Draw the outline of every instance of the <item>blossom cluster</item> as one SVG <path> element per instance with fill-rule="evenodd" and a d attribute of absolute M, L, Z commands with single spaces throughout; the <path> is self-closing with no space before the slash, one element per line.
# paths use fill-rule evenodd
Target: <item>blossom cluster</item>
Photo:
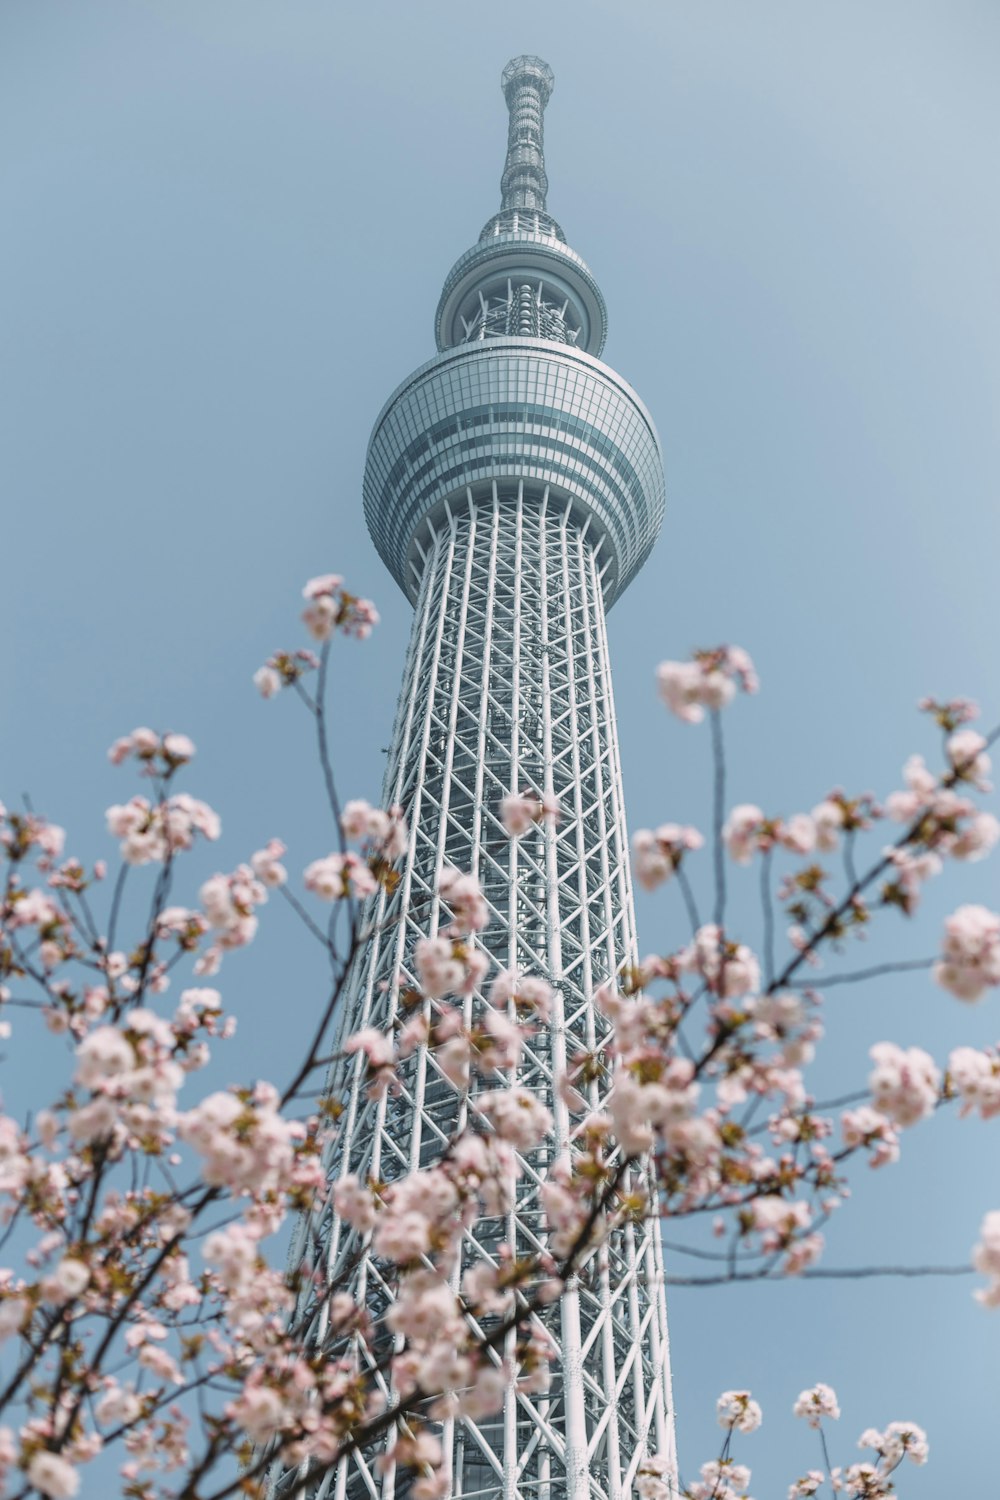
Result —
<path fill-rule="evenodd" d="M 1000 986 L 1000 916 L 979 905 L 963 905 L 946 920 L 941 959 L 934 967 L 934 977 L 941 986 L 963 1001 L 978 1001 L 987 989 Z"/>
<path fill-rule="evenodd" d="M 685 722 L 698 723 L 704 718 L 705 710 L 718 711 L 732 701 L 738 689 L 748 693 L 756 692 L 759 685 L 751 658 L 744 649 L 733 646 L 721 646 L 710 650 L 695 651 L 688 662 L 666 661 L 657 668 L 657 684 L 664 703 L 674 714 Z"/>
<path fill-rule="evenodd" d="M 398 880 L 392 866 L 406 850 L 408 835 L 407 825 L 401 808 L 395 805 L 384 811 L 358 798 L 347 803 L 340 814 L 340 825 L 344 839 L 360 841 L 363 846 L 361 854 L 343 847 L 310 863 L 303 874 L 305 888 L 323 900 L 364 899 L 383 887 L 391 891 Z"/>
<path fill-rule="evenodd" d="M 146 797 L 134 796 L 126 804 L 110 806 L 106 814 L 108 830 L 113 836 L 122 840 L 120 850 L 123 860 L 130 865 L 141 865 L 153 862 L 163 862 L 176 853 L 188 850 L 193 846 L 196 833 L 213 842 L 220 837 L 221 823 L 217 814 L 206 804 L 184 793 L 179 793 L 159 803 L 151 803 Z"/>
<path fill-rule="evenodd" d="M 756 852 L 769 852 L 777 846 L 800 856 L 810 853 L 817 845 L 818 829 L 826 831 L 831 821 L 822 806 L 813 817 L 803 814 L 796 814 L 787 819 L 766 817 L 760 808 L 752 804 L 741 804 L 732 810 L 723 828 L 723 838 L 730 856 L 739 864 L 748 864 Z"/>
<path fill-rule="evenodd" d="M 1000 1211 L 993 1210 L 985 1215 L 980 1232 L 980 1239 L 973 1251 L 973 1263 L 976 1270 L 990 1278 L 986 1288 L 977 1289 L 974 1295 L 983 1305 L 993 1308 L 1000 1307 Z"/>
<path fill-rule="evenodd" d="M 545 824 L 553 825 L 558 820 L 560 809 L 558 799 L 552 794 L 538 795 L 515 791 L 504 797 L 501 803 L 501 820 L 508 835 L 519 839 L 532 828 Z"/>
<path fill-rule="evenodd" d="M 309 580 L 303 588 L 303 596 L 307 602 L 302 618 L 313 638 L 321 642 L 327 642 L 336 631 L 363 640 L 370 634 L 372 627 L 379 622 L 379 615 L 371 601 L 351 594 L 344 589 L 342 576 L 327 573 Z"/>
<path fill-rule="evenodd" d="M 843 1494 L 850 1500 L 885 1500 L 896 1492 L 891 1477 L 905 1459 L 919 1466 L 927 1461 L 929 1448 L 925 1431 L 913 1422 L 893 1421 L 883 1430 L 868 1428 L 860 1436 L 858 1447 L 873 1450 L 876 1458 L 844 1466 L 827 1467 L 827 1448 L 823 1439 L 824 1468 L 813 1468 L 790 1484 L 787 1500 L 810 1500 L 828 1483 L 833 1494 Z M 748 1391 L 726 1391 L 717 1402 L 718 1419 L 728 1434 L 720 1457 L 701 1465 L 699 1479 L 681 1489 L 682 1500 L 749 1500 L 750 1469 L 732 1456 L 730 1448 L 734 1433 L 749 1434 L 761 1425 L 761 1408 Z M 674 1500 L 674 1465 L 666 1455 L 655 1454 L 644 1458 L 638 1465 L 635 1488 L 641 1500 Z M 841 1410 L 834 1390 L 821 1382 L 800 1394 L 793 1406 L 794 1415 L 805 1419 L 810 1427 L 820 1429 L 824 1420 L 838 1420 Z"/>
<path fill-rule="evenodd" d="M 380 618 L 372 601 L 348 592 L 340 575 L 326 574 L 309 579 L 302 590 L 306 605 L 301 618 L 313 640 L 325 645 L 338 633 L 361 640 L 365 640 Z M 277 651 L 253 675 L 253 682 L 261 696 L 266 699 L 274 698 L 283 687 L 298 686 L 305 674 L 319 668 L 320 660 L 310 649 L 299 649 L 292 651 Z"/>
<path fill-rule="evenodd" d="M 195 753 L 195 746 L 188 736 L 178 733 L 168 733 L 161 735 L 146 727 L 139 727 L 126 736 L 118 738 L 108 751 L 108 756 L 113 765 L 119 765 L 132 756 L 139 761 L 145 775 L 166 777 L 191 760 Z"/>
<path fill-rule="evenodd" d="M 349 1446 L 387 1436 L 375 1470 L 402 1469 L 413 1500 L 440 1500 L 449 1484 L 438 1424 L 491 1418 L 510 1389 L 545 1394 L 555 1351 L 541 1315 L 609 1238 L 657 1213 L 678 1221 L 695 1214 L 731 1241 L 722 1260 L 734 1275 L 800 1274 L 821 1256 L 825 1222 L 845 1197 L 851 1159 L 882 1167 L 898 1159 L 903 1134 L 952 1101 L 962 1116 L 1000 1116 L 1000 1053 L 958 1046 L 943 1069 L 922 1049 L 885 1041 L 872 1048 L 868 1098 L 832 1117 L 814 1104 L 805 1075 L 821 1036 L 820 997 L 797 976 L 872 918 L 867 875 L 839 899 L 825 871 L 810 862 L 786 878 L 790 952 L 783 968 L 732 929 L 719 893 L 711 922 L 701 922 L 686 873 L 678 878 L 692 932 L 672 951 L 623 968 L 599 986 L 590 1029 L 572 1026 L 579 977 L 499 968 L 487 936 L 492 910 L 475 873 L 445 866 L 426 906 L 426 925 L 384 987 L 391 1019 L 330 1040 L 344 981 L 338 980 L 303 1068 L 285 1091 L 261 1080 L 188 1098 L 192 1078 L 236 1025 L 219 992 L 200 982 L 256 936 L 263 903 L 280 890 L 343 975 L 348 959 L 289 891 L 285 844 L 274 837 L 234 869 L 204 879 L 192 905 L 167 904 L 186 851 L 221 834 L 217 813 L 172 785 L 195 752 L 187 736 L 138 728 L 111 747 L 114 763 L 132 762 L 154 785 L 106 814 L 122 858 L 103 928 L 87 895 L 108 869 L 64 857 L 64 830 L 33 813 L 0 811 L 0 842 L 8 871 L 0 904 L 0 1003 L 34 1005 L 73 1058 L 66 1087 L 24 1125 L 0 1115 L 0 1220 L 11 1246 L 28 1243 L 20 1265 L 0 1267 L 0 1339 L 13 1348 L 18 1427 L 0 1427 L 0 1479 L 56 1500 L 79 1493 L 82 1468 L 105 1446 L 123 1446 L 122 1481 L 137 1500 L 195 1487 L 204 1464 L 236 1456 L 249 1486 L 263 1477 L 254 1445 L 317 1480 Z M 959 700 L 929 706 L 945 731 L 946 770 L 937 778 L 915 757 L 885 808 L 904 833 L 877 861 L 883 902 L 912 912 L 920 885 L 947 857 L 974 862 L 995 846 L 1000 827 L 971 800 L 990 772 L 986 741 L 968 727 L 973 707 Z M 326 776 L 340 846 L 304 866 L 305 889 L 331 903 L 394 890 L 410 839 L 402 807 L 338 800 Z M 857 838 L 883 816 L 873 797 L 834 790 L 809 812 L 775 817 L 746 802 L 729 812 L 718 848 L 742 866 L 777 849 L 809 859 L 844 846 L 849 869 Z M 417 1078 L 454 1090 L 452 1124 L 438 1145 L 366 1170 L 337 1146 L 350 1088 L 388 1111 Z M 320 707 L 301 683 L 337 633 L 365 637 L 378 615 L 329 574 L 306 584 L 303 622 L 323 652 L 276 653 L 256 675 L 263 697 L 291 685 L 323 725 Z M 660 692 L 675 715 L 694 723 L 758 686 L 749 656 L 725 646 L 660 668 Z M 970 1002 L 1000 984 L 1000 918 L 982 906 L 963 906 L 947 920 L 936 982 Z M 862 1462 L 796 1479 L 789 1496 L 812 1496 L 826 1480 L 848 1496 L 885 1497 L 899 1463 L 927 1459 L 926 1435 L 912 1423 L 865 1431 Z M 730 1445 L 762 1423 L 750 1391 L 731 1389 L 716 1404 L 725 1444 L 685 1492 L 690 1500 L 737 1500 L 751 1481 Z M 669 881 L 705 839 L 689 825 L 669 824 L 635 835 L 635 873 L 648 889 Z M 478 1219 L 507 1217 L 530 1189 L 540 1243 L 469 1248 Z M 499 817 L 515 840 L 557 821 L 556 799 L 526 789 L 503 798 Z M 1000 1305 L 1000 1212 L 987 1213 L 973 1257 L 985 1305 Z M 674 1500 L 672 1460 L 654 1453 L 639 1460 L 635 1487 L 644 1500 Z M 835 1392 L 820 1384 L 801 1394 L 793 1410 L 814 1428 L 840 1415 Z M 153 890 L 146 925 L 126 941 L 125 878 Z M 268 1242 L 296 1215 L 291 1271 L 275 1271 Z M 365 1251 L 373 1278 L 365 1293 L 351 1271 Z M 351 945 L 368 930 L 348 911 Z"/>
<path fill-rule="evenodd" d="M 632 838 L 633 859 L 636 877 L 644 889 L 651 891 L 671 878 L 679 869 L 686 854 L 697 850 L 703 846 L 704 838 L 696 828 L 667 822 L 653 831 L 640 829 Z"/>

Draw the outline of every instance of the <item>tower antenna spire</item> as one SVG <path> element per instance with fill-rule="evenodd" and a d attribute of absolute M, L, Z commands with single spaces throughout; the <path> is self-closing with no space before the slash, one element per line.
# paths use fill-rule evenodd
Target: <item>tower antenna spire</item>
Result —
<path fill-rule="evenodd" d="M 501 210 L 522 209 L 545 211 L 548 182 L 545 170 L 543 148 L 543 113 L 554 86 L 554 74 L 548 64 L 536 56 L 522 55 L 511 60 L 504 68 L 501 81 L 509 112 L 508 144 L 504 170 L 501 181 L 502 202 Z"/>

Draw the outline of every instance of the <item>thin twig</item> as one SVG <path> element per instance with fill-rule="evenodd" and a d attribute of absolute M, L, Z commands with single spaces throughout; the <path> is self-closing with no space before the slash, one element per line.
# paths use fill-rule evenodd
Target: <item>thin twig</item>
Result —
<path fill-rule="evenodd" d="M 726 900 L 726 882 L 723 831 L 725 813 L 726 773 L 721 716 L 719 710 L 713 709 L 710 714 L 714 772 L 713 777 L 713 845 L 715 880 L 715 923 L 721 932 L 724 923 Z"/>
<path fill-rule="evenodd" d="M 938 960 L 934 957 L 924 959 L 889 962 L 844 974 L 830 976 L 816 982 L 810 981 L 797 981 L 790 987 L 798 989 L 828 988 L 832 986 L 846 984 L 874 978 L 888 974 L 930 969 Z"/>
<path fill-rule="evenodd" d="M 696 935 L 702 924 L 701 923 L 696 901 L 688 878 L 681 863 L 676 868 L 677 881 L 684 901 L 692 931 L 692 936 Z"/>
<path fill-rule="evenodd" d="M 847 1268 L 810 1268 L 798 1273 L 796 1279 L 832 1279 L 855 1280 L 885 1277 L 916 1278 L 935 1276 L 960 1276 L 972 1274 L 975 1269 L 970 1265 L 956 1266 L 925 1266 L 921 1267 L 897 1266 Z M 718 1286 L 744 1282 L 769 1280 L 775 1282 L 788 1280 L 787 1275 L 770 1266 L 751 1272 L 700 1277 L 681 1277 L 666 1275 L 665 1284 L 682 1287 Z"/>
<path fill-rule="evenodd" d="M 770 985 L 774 972 L 774 915 L 771 890 L 772 850 L 767 848 L 762 855 L 760 871 L 760 889 L 763 919 L 763 950 L 765 986 Z"/>
<path fill-rule="evenodd" d="M 326 641 L 323 646 L 321 653 L 314 713 L 316 723 L 318 748 L 327 796 L 337 833 L 340 851 L 343 855 L 347 849 L 345 836 L 341 824 L 341 807 L 336 787 L 329 747 L 326 712 L 326 694 L 330 653 L 330 642 Z"/>
<path fill-rule="evenodd" d="M 282 896 L 303 922 L 308 929 L 321 944 L 325 950 L 330 951 L 330 944 L 327 937 L 315 922 L 295 895 L 288 889 L 287 885 L 283 885 L 279 888 Z"/>

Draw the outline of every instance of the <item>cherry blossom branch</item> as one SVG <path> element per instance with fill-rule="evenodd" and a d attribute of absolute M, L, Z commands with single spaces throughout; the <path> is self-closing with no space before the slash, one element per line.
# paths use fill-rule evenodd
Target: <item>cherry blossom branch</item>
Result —
<path fill-rule="evenodd" d="M 930 969 L 937 961 L 936 956 L 923 959 L 905 960 L 884 963 L 848 973 L 824 976 L 821 982 L 824 990 L 832 986 L 859 982 L 889 974 L 918 971 Z M 790 988 L 810 990 L 816 987 L 812 981 L 797 981 Z"/>
<path fill-rule="evenodd" d="M 693 936 L 702 925 L 700 918 L 697 904 L 689 881 L 682 864 L 678 863 L 676 870 L 678 885 L 681 891 Z"/>
<path fill-rule="evenodd" d="M 306 927 L 328 953 L 330 951 L 331 945 L 329 936 L 316 924 L 302 904 L 286 884 L 280 887 L 281 896 L 295 912 Z"/>
<path fill-rule="evenodd" d="M 810 1267 L 796 1273 L 797 1279 L 824 1279 L 857 1280 L 881 1277 L 910 1278 L 963 1276 L 973 1274 L 974 1266 L 967 1264 L 959 1266 L 896 1266 L 840 1268 Z M 776 1266 L 768 1266 L 757 1270 L 700 1277 L 681 1277 L 665 1274 L 664 1281 L 666 1285 L 685 1287 L 702 1287 L 728 1285 L 740 1282 L 787 1281 L 788 1275 Z"/>
<path fill-rule="evenodd" d="M 772 856 L 771 849 L 766 849 L 762 855 L 760 869 L 760 888 L 763 922 L 763 948 L 765 985 L 769 985 L 774 975 L 774 915 L 771 891 L 771 876 Z"/>
<path fill-rule="evenodd" d="M 715 889 L 714 921 L 721 934 L 724 925 L 726 902 L 726 877 L 723 832 L 725 818 L 726 772 L 721 714 L 718 708 L 714 708 L 709 712 L 713 759 L 713 850 Z"/>
<path fill-rule="evenodd" d="M 316 724 L 318 752 L 328 801 L 335 825 L 341 854 L 346 854 L 347 845 L 342 825 L 342 810 L 336 786 L 330 751 L 326 712 L 327 682 L 331 649 L 331 643 L 327 639 L 321 648 L 316 696 L 312 706 Z"/>
<path fill-rule="evenodd" d="M 776 993 L 787 986 L 792 976 L 825 939 L 838 930 L 844 918 L 852 908 L 855 900 L 882 874 L 892 865 L 891 853 L 905 848 L 917 839 L 926 822 L 926 810 L 921 809 L 894 843 L 890 851 L 881 856 L 864 875 L 855 878 L 842 900 L 828 915 L 818 929 L 807 935 L 802 947 L 789 961 L 782 972 L 767 988 L 767 994 Z M 942 777 L 940 785 L 945 789 L 951 789 L 974 765 L 974 756 L 971 762 L 958 764 Z M 982 749 L 991 747 L 1000 737 L 1000 723 L 983 740 Z"/>
<path fill-rule="evenodd" d="M 341 965 L 341 969 L 312 1038 L 305 1059 L 279 1098 L 283 1110 L 297 1094 L 302 1085 L 318 1064 L 316 1060 L 337 1006 L 343 992 L 353 959 L 359 945 L 359 936 L 356 931 L 352 936 L 350 948 Z"/>

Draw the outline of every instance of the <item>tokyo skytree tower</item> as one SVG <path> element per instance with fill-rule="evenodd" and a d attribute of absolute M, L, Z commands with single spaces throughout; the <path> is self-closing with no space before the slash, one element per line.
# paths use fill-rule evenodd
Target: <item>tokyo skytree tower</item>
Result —
<path fill-rule="evenodd" d="M 536 56 L 520 56 L 502 71 L 510 122 L 500 208 L 447 276 L 436 313 L 437 355 L 401 384 L 380 413 L 370 440 L 364 484 L 366 520 L 381 558 L 416 609 L 385 782 L 385 803 L 403 807 L 411 836 L 396 890 L 380 893 L 371 913 L 373 933 L 356 963 L 343 1003 L 344 1034 L 369 1026 L 389 1034 L 400 1015 L 415 942 L 450 923 L 437 889 L 447 865 L 479 877 L 490 921 L 478 939 L 492 966 L 543 977 L 553 988 L 552 1015 L 525 1046 L 515 1079 L 543 1099 L 555 1117 L 554 1137 L 524 1157 L 512 1213 L 477 1221 L 466 1235 L 463 1266 L 494 1259 L 504 1243 L 521 1256 L 545 1247 L 539 1187 L 567 1142 L 573 1123 L 552 1082 L 576 1051 L 597 1047 L 609 1028 L 593 1003 L 594 989 L 636 958 L 634 916 L 605 614 L 646 560 L 662 524 L 664 485 L 658 435 L 644 406 L 626 382 L 599 359 L 606 337 L 606 308 L 597 282 L 547 209 L 542 114 L 553 87 L 553 71 Z M 616 1231 L 545 1319 L 559 1347 L 545 1395 L 508 1390 L 504 1409 L 492 1418 L 445 1422 L 441 1433 L 455 1498 L 481 1500 L 625 1500 L 646 1454 L 673 1455 L 673 1419 L 659 1230 L 655 1219 Z M 401 1092 L 370 1100 L 360 1057 L 352 1058 L 334 1082 L 344 1110 L 332 1172 L 389 1181 L 430 1163 L 474 1112 L 423 1048 L 403 1066 Z M 318 1500 L 403 1500 L 413 1472 L 375 1466 L 376 1454 L 354 1452 L 320 1482 L 282 1475 L 272 1493 Z M 377 1309 L 389 1301 L 384 1265 L 335 1217 L 300 1227 L 293 1259 L 313 1236 L 331 1269 L 347 1267 L 358 1299 Z M 560 817 L 512 840 L 501 822 L 501 800 L 513 790 L 558 798 Z"/>

